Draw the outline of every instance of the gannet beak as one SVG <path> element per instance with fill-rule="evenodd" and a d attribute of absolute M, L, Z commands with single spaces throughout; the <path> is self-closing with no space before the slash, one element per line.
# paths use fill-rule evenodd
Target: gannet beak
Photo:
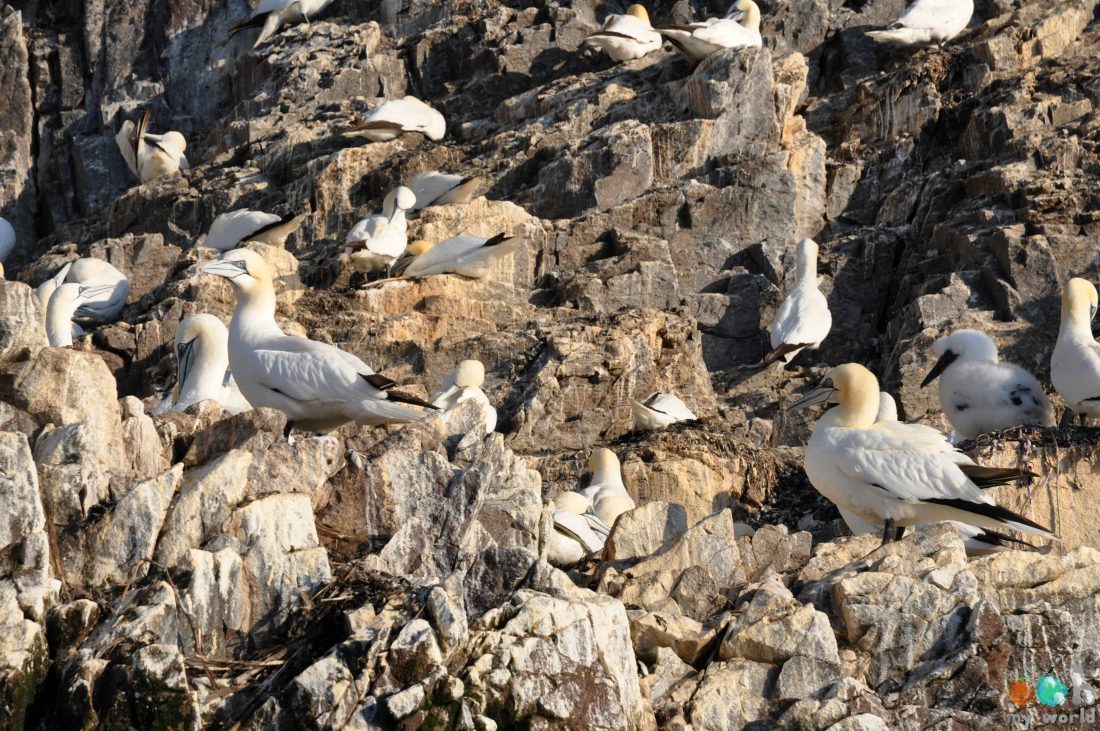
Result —
<path fill-rule="evenodd" d="M 220 259 L 209 262 L 201 267 L 200 271 L 203 273 L 212 274 L 232 279 L 233 278 L 247 273 L 246 265 L 242 262 L 231 260 L 226 260 Z"/>
<path fill-rule="evenodd" d="M 948 349 L 940 358 L 932 369 L 923 380 L 921 384 L 922 388 L 926 386 L 933 381 L 949 366 L 960 356 L 949 350 Z"/>
<path fill-rule="evenodd" d="M 197 338 L 193 339 L 176 345 L 177 375 L 177 389 L 181 387 L 185 383 L 192 365 L 194 344 Z"/>
<path fill-rule="evenodd" d="M 727 15 L 726 18 L 740 23 L 743 19 L 745 15 L 744 11 L 740 10 L 735 10 Z"/>
<path fill-rule="evenodd" d="M 826 379 L 823 383 L 791 405 L 788 410 L 792 412 L 800 410 L 818 403 L 824 402 L 829 400 L 838 392 L 834 387 L 831 379 Z"/>

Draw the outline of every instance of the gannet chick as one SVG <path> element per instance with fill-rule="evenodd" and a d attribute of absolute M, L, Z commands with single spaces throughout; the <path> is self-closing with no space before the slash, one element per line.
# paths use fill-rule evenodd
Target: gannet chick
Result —
<path fill-rule="evenodd" d="M 662 27 L 655 29 L 682 55 L 693 63 L 697 63 L 714 53 L 724 49 L 744 47 L 758 47 L 762 45 L 762 39 L 759 31 L 760 21 L 760 9 L 752 0 L 736 0 L 724 18 L 710 18 L 704 21 L 687 25 Z"/>
<path fill-rule="evenodd" d="M 46 313 L 46 326 L 48 343 L 52 347 L 67 347 L 72 345 L 74 335 L 82 334 L 83 330 L 73 327 L 73 319 L 79 308 L 99 296 L 110 293 L 114 288 L 109 285 L 83 285 L 75 283 L 65 283 L 58 287 L 51 295 Z"/>
<path fill-rule="evenodd" d="M 4 218 L 0 216 L 0 262 L 4 262 L 14 249 L 16 242 L 16 236 L 14 228 L 10 222 Z"/>
<path fill-rule="evenodd" d="M 1018 366 L 999 361 L 997 346 L 985 333 L 975 330 L 963 329 L 937 339 L 932 349 L 940 359 L 922 382 L 922 388 L 939 377 L 939 394 L 941 406 L 949 422 L 959 439 L 975 439 L 978 435 L 1016 426 L 1054 426 L 1054 417 L 1050 402 L 1036 378 Z"/>
<path fill-rule="evenodd" d="M 405 214 L 416 202 L 415 194 L 408 187 L 400 186 L 387 195 L 383 204 L 383 213 L 360 220 L 353 227 L 346 238 L 345 251 L 354 267 L 360 272 L 369 273 L 384 271 L 405 251 L 407 244 L 407 222 Z"/>
<path fill-rule="evenodd" d="M 332 0 L 263 0 L 253 11 L 250 20 L 232 27 L 229 33 L 231 37 L 248 28 L 261 27 L 260 33 L 253 44 L 254 49 L 274 35 L 281 26 L 292 23 L 303 22 L 307 23 L 327 6 Z"/>
<path fill-rule="evenodd" d="M 446 130 L 446 123 L 442 114 L 418 98 L 411 96 L 406 96 L 401 99 L 385 101 L 367 114 L 362 122 L 352 127 L 351 132 L 365 136 L 370 142 L 377 142 L 391 140 L 407 132 L 420 132 L 433 141 L 439 141 L 444 137 Z"/>
<path fill-rule="evenodd" d="M 275 321 L 276 300 L 270 268 L 260 255 L 249 249 L 235 249 L 223 254 L 221 258 L 203 266 L 202 271 L 229 279 L 237 292 L 237 305 L 230 325 L 228 343 L 229 365 L 240 391 L 254 408 L 269 407 L 283 411 L 287 416 L 286 436 L 295 427 L 310 431 L 326 431 L 349 422 L 368 425 L 402 423 L 419 419 L 423 413 L 400 404 L 405 403 L 435 409 L 432 405 L 414 397 L 391 390 L 396 382 L 375 372 L 358 358 L 334 346 L 305 338 L 285 335 Z"/>
<path fill-rule="evenodd" d="M 865 34 L 878 42 L 889 42 L 906 46 L 921 46 L 947 42 L 964 30 L 970 21 L 974 9 L 973 0 L 917 0 L 886 30 L 870 31 Z"/>
<path fill-rule="evenodd" d="M 445 379 L 440 389 L 429 399 L 433 405 L 445 411 L 449 411 L 464 401 L 472 400 L 478 402 L 485 417 L 486 435 L 494 432 L 497 421 L 497 413 L 486 395 L 481 389 L 485 379 L 485 368 L 480 360 L 463 360 Z"/>
<path fill-rule="evenodd" d="M 229 369 L 228 344 L 228 332 L 221 320 L 211 314 L 198 314 L 183 319 L 176 328 L 174 347 L 177 370 L 176 385 L 173 394 L 175 404 L 171 411 L 182 411 L 192 404 L 207 400 L 217 401 L 227 413 L 236 414 L 251 410 L 251 406 L 240 392 Z"/>
<path fill-rule="evenodd" d="M 1081 419 L 1100 416 L 1100 346 L 1092 335 L 1092 323 L 1097 311 L 1098 298 L 1096 288 L 1089 282 L 1079 277 L 1068 280 L 1062 292 L 1061 315 L 1059 333 L 1051 359 L 1051 380 L 1055 389 L 1065 401 L 1069 409 Z"/>
<path fill-rule="evenodd" d="M 204 246 L 222 251 L 227 251 L 240 245 L 245 242 L 253 241 L 281 248 L 285 247 L 286 238 L 299 228 L 305 216 L 291 214 L 284 216 L 246 209 L 220 214 L 212 223 L 208 233 L 203 242 Z"/>
<path fill-rule="evenodd" d="M 652 28 L 646 8 L 639 4 L 630 5 L 624 15 L 612 14 L 606 18 L 602 29 L 588 36 L 585 42 L 597 46 L 615 61 L 620 62 L 640 58 L 653 51 L 660 49 L 662 41 L 661 35 Z"/>
<path fill-rule="evenodd" d="M 847 515 L 884 528 L 883 544 L 897 539 L 897 528 L 948 520 L 995 531 L 1009 529 L 1051 537 L 1050 530 L 997 504 L 981 488 L 1036 476 L 1031 472 L 1006 468 L 990 468 L 977 465 L 970 458 L 954 449 L 943 435 L 928 426 L 895 422 L 874 422 L 880 407 L 878 380 L 862 365 L 850 363 L 830 369 L 821 385 L 791 406 L 792 411 L 821 402 L 839 403 L 817 421 L 806 449 L 805 470 L 815 488 Z"/>
<path fill-rule="evenodd" d="M 391 267 L 391 276 L 402 276 L 411 278 L 450 273 L 477 279 L 487 276 L 497 260 L 514 253 L 518 249 L 523 237 L 519 235 L 513 236 L 502 233 L 488 239 L 476 236 L 460 236 L 451 238 L 436 244 L 418 241 L 408 247 L 407 252 Z"/>
<path fill-rule="evenodd" d="M 820 291 L 817 270 L 818 245 L 810 239 L 804 239 L 798 245 L 796 252 L 796 280 L 793 287 L 776 312 L 771 326 L 770 339 L 773 350 L 764 359 L 765 366 L 777 361 L 787 364 L 804 348 L 816 349 L 829 333 L 832 320 L 827 300 Z"/>
<path fill-rule="evenodd" d="M 698 418 L 686 405 L 681 399 L 674 395 L 655 391 L 642 402 L 632 401 L 631 408 L 634 420 L 634 431 L 647 431 L 661 429 L 675 422 L 694 420 Z"/>
<path fill-rule="evenodd" d="M 185 155 L 187 145 L 183 135 L 176 131 L 170 131 L 160 135 L 149 133 L 148 128 L 151 118 L 152 110 L 147 108 L 140 122 L 136 127 L 131 120 L 124 121 L 115 139 L 118 146 L 129 168 L 143 183 L 165 176 L 177 174 L 180 169 L 189 169 L 189 164 Z"/>
<path fill-rule="evenodd" d="M 415 194 L 416 202 L 410 210 L 417 211 L 430 206 L 464 203 L 470 200 L 482 180 L 478 177 L 443 173 L 436 171 L 429 171 L 418 174 L 409 181 L 408 186 Z"/>

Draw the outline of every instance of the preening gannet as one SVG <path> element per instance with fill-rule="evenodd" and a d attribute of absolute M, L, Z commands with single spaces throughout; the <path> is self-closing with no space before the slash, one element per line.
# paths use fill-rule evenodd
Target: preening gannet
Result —
<path fill-rule="evenodd" d="M 14 228 L 10 222 L 4 218 L 0 216 L 0 262 L 5 261 L 15 247 L 16 239 Z"/>
<path fill-rule="evenodd" d="M 470 200 L 482 180 L 478 177 L 443 173 L 436 171 L 427 171 L 414 176 L 407 185 L 415 194 L 416 202 L 410 210 L 417 211 L 430 206 L 464 203 Z"/>
<path fill-rule="evenodd" d="M 207 400 L 216 400 L 227 413 L 236 414 L 250 410 L 251 406 L 240 392 L 229 369 L 228 344 L 228 332 L 221 320 L 211 314 L 198 314 L 183 319 L 176 328 L 174 347 L 177 371 L 173 411 L 182 411 L 190 405 Z"/>
<path fill-rule="evenodd" d="M 647 54 L 660 48 L 662 42 L 661 35 L 652 28 L 646 8 L 639 4 L 630 5 L 624 15 L 612 14 L 606 18 L 602 29 L 588 36 L 585 42 L 597 46 L 615 61 L 620 62 L 640 58 Z"/>
<path fill-rule="evenodd" d="M 803 348 L 816 349 L 829 333 L 832 320 L 826 297 L 820 292 L 817 271 L 818 244 L 809 239 L 804 239 L 798 245 L 796 252 L 796 280 L 791 290 L 776 312 L 771 326 L 770 341 L 773 349 L 764 360 L 765 365 L 775 362 L 789 363 Z"/>
<path fill-rule="evenodd" d="M 385 271 L 400 256 L 407 246 L 407 222 L 405 214 L 416 202 L 415 194 L 408 187 L 400 186 L 389 193 L 383 203 L 382 215 L 373 215 L 356 223 L 347 235 L 345 252 L 357 270 L 366 273 Z"/>
<path fill-rule="evenodd" d="M 567 491 L 554 498 L 554 534 L 550 537 L 548 558 L 553 565 L 564 566 L 576 563 L 586 556 L 601 550 L 617 518 L 636 506 L 623 485 L 619 460 L 610 449 L 600 448 L 593 452 L 588 461 L 588 468 L 593 475 L 590 485 L 579 491 Z"/>
<path fill-rule="evenodd" d="M 137 126 L 130 120 L 124 121 L 115 139 L 121 153 L 131 171 L 144 183 L 165 176 L 177 174 L 180 169 L 189 169 L 189 164 L 185 155 L 187 144 L 182 134 L 176 131 L 170 131 L 160 135 L 149 133 L 148 128 L 151 118 L 152 110 L 147 108 Z"/>
<path fill-rule="evenodd" d="M 888 42 L 908 46 L 921 46 L 946 42 L 961 33 L 969 23 L 974 10 L 973 0 L 916 0 L 907 9 L 888 29 L 868 32 L 865 34 L 878 42 Z"/>
<path fill-rule="evenodd" d="M 65 283 L 56 288 L 50 297 L 46 315 L 47 339 L 51 347 L 67 347 L 73 345 L 73 335 L 84 332 L 78 327 L 74 328 L 73 318 L 80 307 L 88 303 L 97 297 L 110 293 L 114 287 L 110 285 L 83 285 L 75 283 Z"/>
<path fill-rule="evenodd" d="M 1068 280 L 1062 291 L 1061 319 L 1058 337 L 1051 359 L 1051 380 L 1055 389 L 1065 401 L 1069 409 L 1081 419 L 1100 416 L 1100 347 L 1092 333 L 1092 323 L 1097 311 L 1098 300 L 1096 288 L 1089 282 L 1079 277 Z"/>
<path fill-rule="evenodd" d="M 284 216 L 246 209 L 220 214 L 212 223 L 202 245 L 222 251 L 226 251 L 236 247 L 245 242 L 254 241 L 282 248 L 288 236 L 299 228 L 305 216 L 292 214 Z"/>
<path fill-rule="evenodd" d="M 461 403 L 470 400 L 478 402 L 485 417 L 486 435 L 494 432 L 497 421 L 497 413 L 486 395 L 481 389 L 485 379 L 485 369 L 480 360 L 463 360 L 445 379 L 441 387 L 430 399 L 433 405 L 445 411 L 449 411 Z"/>
<path fill-rule="evenodd" d="M 129 281 L 124 274 L 107 262 L 99 259 L 87 257 L 75 260 L 66 264 L 52 277 L 38 286 L 36 293 L 44 311 L 48 310 L 50 300 L 54 292 L 64 283 L 72 283 L 81 284 L 94 289 L 88 290 L 75 313 L 75 320 L 84 323 L 105 323 L 116 317 L 122 310 L 130 289 Z"/>
<path fill-rule="evenodd" d="M 387 100 L 369 112 L 362 121 L 351 128 L 350 132 L 364 136 L 372 142 L 377 142 L 391 140 L 407 132 L 420 132 L 433 141 L 439 141 L 444 137 L 446 130 L 446 123 L 442 114 L 418 98 L 411 96 L 406 96 L 401 99 Z"/>
<path fill-rule="evenodd" d="M 261 27 L 261 31 L 253 45 L 254 49 L 273 36 L 282 25 L 300 22 L 309 22 L 310 17 L 317 16 L 332 0 L 263 0 L 252 12 L 250 20 L 232 27 L 229 34 L 232 36 L 248 28 Z"/>
<path fill-rule="evenodd" d="M 642 401 L 631 401 L 631 408 L 634 420 L 634 430 L 643 431 L 661 429 L 675 422 L 694 420 L 698 418 L 686 405 L 681 399 L 674 395 L 660 392 L 655 392 Z"/>
<path fill-rule="evenodd" d="M 234 249 L 202 267 L 202 271 L 229 279 L 237 292 L 237 304 L 229 329 L 228 350 L 230 368 L 241 392 L 253 407 L 269 407 L 283 411 L 287 416 L 286 435 L 295 427 L 311 431 L 326 431 L 346 423 L 373 424 L 405 423 L 420 418 L 423 414 L 398 402 L 435 409 L 432 405 L 414 397 L 391 390 L 396 382 L 375 372 L 358 358 L 334 346 L 305 338 L 285 335 L 275 321 L 276 300 L 270 268 L 260 255 L 249 249 Z"/>
<path fill-rule="evenodd" d="M 725 49 L 754 46 L 758 47 L 762 45 L 762 39 L 759 31 L 760 19 L 760 8 L 751 0 L 736 0 L 724 18 L 710 18 L 703 21 L 686 25 L 661 27 L 656 29 L 682 55 L 692 62 L 696 64 L 715 52 Z"/>
<path fill-rule="evenodd" d="M 876 376 L 861 365 L 850 363 L 830 369 L 821 385 L 791 406 L 792 410 L 827 401 L 840 404 L 819 418 L 806 449 L 805 470 L 815 488 L 848 516 L 884 527 L 883 543 L 896 539 L 896 528 L 950 520 L 993 531 L 1011 529 L 1053 538 L 1050 530 L 997 504 L 981 488 L 1036 476 L 1028 471 L 980 466 L 958 451 L 938 431 L 922 425 L 874 421 L 881 405 Z"/>
<path fill-rule="evenodd" d="M 391 268 L 391 276 L 403 276 L 408 278 L 421 277 L 437 274 L 453 273 L 472 278 L 482 278 L 488 275 L 496 261 L 516 251 L 522 240 L 522 235 L 511 236 L 502 233 L 488 239 L 476 236 L 457 236 L 436 244 L 419 241 L 409 246 L 407 251 Z"/>
<path fill-rule="evenodd" d="M 963 329 L 937 339 L 933 347 L 939 359 L 921 385 L 926 386 L 938 377 L 941 408 L 959 439 L 973 439 L 982 434 L 1020 425 L 1037 426 L 1054 426 L 1054 418 L 1050 401 L 1033 375 L 1014 365 L 1000 361 L 996 344 L 985 333 L 975 330 Z"/>

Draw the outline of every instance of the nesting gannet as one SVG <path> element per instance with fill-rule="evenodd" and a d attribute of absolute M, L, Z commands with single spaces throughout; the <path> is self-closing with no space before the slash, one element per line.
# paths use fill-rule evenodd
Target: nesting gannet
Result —
<path fill-rule="evenodd" d="M 1081 419 L 1100 416 L 1100 345 L 1092 335 L 1092 323 L 1097 311 L 1098 300 L 1096 288 L 1088 281 L 1078 278 L 1068 280 L 1062 292 L 1060 332 L 1051 358 L 1051 380 L 1055 389 L 1066 402 L 1069 409 Z"/>
<path fill-rule="evenodd" d="M 207 400 L 217 401 L 227 413 L 236 414 L 250 410 L 251 406 L 239 390 L 229 369 L 228 344 L 228 331 L 220 319 L 210 314 L 199 314 L 183 319 L 176 328 L 174 347 L 177 371 L 173 411 L 181 411 L 192 404 Z"/>
<path fill-rule="evenodd" d="M 373 215 L 356 223 L 347 235 L 345 251 L 356 270 L 366 273 L 385 271 L 405 251 L 407 244 L 407 222 L 405 214 L 416 202 L 415 194 L 408 187 L 400 186 L 389 193 L 383 203 L 382 215 Z"/>
<path fill-rule="evenodd" d="M 254 241 L 282 248 L 285 244 L 286 238 L 300 226 L 306 216 L 291 214 L 284 216 L 246 209 L 220 214 L 212 223 L 202 245 L 222 251 L 226 251 L 236 247 L 245 242 Z"/>
<path fill-rule="evenodd" d="M 464 176 L 433 171 L 427 171 L 414 176 L 407 185 L 415 194 L 416 202 L 410 210 L 417 211 L 430 206 L 464 203 L 470 200 L 480 183 L 480 178 L 476 176 Z"/>
<path fill-rule="evenodd" d="M 230 368 L 241 392 L 252 406 L 276 408 L 287 415 L 286 435 L 295 427 L 312 431 L 325 431 L 349 422 L 364 424 L 404 423 L 420 418 L 423 413 L 395 401 L 436 409 L 432 405 L 414 397 L 391 390 L 396 382 L 375 372 L 358 358 L 334 346 L 305 338 L 285 335 L 275 321 L 275 295 L 270 268 L 260 255 L 249 249 L 235 249 L 223 254 L 221 258 L 203 266 L 202 271 L 229 279 L 234 286 L 238 301 L 229 329 L 228 351 Z"/>
<path fill-rule="evenodd" d="M 463 360 L 445 379 L 441 387 L 430 399 L 431 403 L 444 411 L 448 411 L 465 401 L 472 400 L 479 403 L 486 420 L 486 434 L 494 432 L 497 421 L 497 413 L 486 395 L 481 389 L 485 379 L 485 369 L 480 360 Z"/>
<path fill-rule="evenodd" d="M 131 120 L 124 121 L 115 139 L 118 146 L 129 168 L 143 183 L 165 176 L 176 174 L 181 169 L 189 169 L 189 164 L 185 155 L 187 144 L 182 134 L 176 131 L 170 131 L 160 135 L 149 133 L 148 128 L 152 113 L 152 109 L 146 109 L 140 122 L 136 127 Z"/>
<path fill-rule="evenodd" d="M 488 275 L 496 261 L 517 251 L 523 236 L 512 236 L 502 233 L 488 239 L 476 236 L 457 236 L 435 244 L 419 241 L 410 244 L 407 251 L 391 268 L 391 276 L 402 276 L 410 278 L 421 277 L 437 274 L 455 273 L 466 277 L 478 279 Z"/>
<path fill-rule="evenodd" d="M 714 53 L 724 49 L 754 46 L 758 47 L 762 45 L 762 39 L 759 31 L 760 21 L 760 9 L 753 0 L 736 0 L 724 18 L 710 18 L 703 21 L 686 25 L 661 27 L 656 29 L 661 35 L 671 43 L 678 52 L 692 62 L 697 63 Z"/>
<path fill-rule="evenodd" d="M 698 418 L 686 405 L 681 399 L 674 395 L 660 392 L 655 392 L 642 401 L 631 401 L 631 408 L 634 420 L 634 430 L 643 431 L 661 429 L 675 422 L 694 420 Z"/>
<path fill-rule="evenodd" d="M 591 525 L 592 516 L 579 514 L 569 509 L 557 508 L 553 510 L 553 529 L 547 539 L 547 559 L 553 566 L 564 567 L 574 565 L 590 555 L 594 554 L 602 549 L 606 541 L 606 535 L 593 529 Z"/>
<path fill-rule="evenodd" d="M 601 30 L 589 35 L 585 42 L 597 46 L 615 61 L 620 62 L 636 59 L 660 48 L 662 42 L 661 35 L 652 28 L 646 8 L 639 4 L 630 5 L 624 15 L 612 14 L 607 17 Z"/>
<path fill-rule="evenodd" d="M 51 347 L 65 347 L 73 345 L 73 337 L 84 332 L 78 327 L 74 329 L 73 319 L 79 308 L 101 296 L 109 294 L 114 288 L 110 285 L 85 285 L 74 283 L 65 283 L 55 289 L 50 298 L 46 314 L 47 339 Z"/>
<path fill-rule="evenodd" d="M 973 0 L 915 0 L 899 18 L 885 30 L 870 31 L 865 34 L 878 42 L 889 42 L 907 46 L 920 46 L 945 42 L 952 39 L 964 30 L 970 21 L 974 9 Z"/>
<path fill-rule="evenodd" d="M 0 262 L 5 261 L 15 247 L 16 239 L 14 228 L 11 223 L 4 218 L 0 216 Z"/>
<path fill-rule="evenodd" d="M 980 466 L 951 446 L 946 437 L 928 426 L 888 421 L 875 423 L 880 404 L 878 382 L 874 375 L 861 365 L 850 363 L 830 369 L 821 385 L 791 406 L 792 410 L 827 401 L 840 404 L 819 418 L 806 449 L 805 470 L 815 488 L 848 515 L 884 528 L 883 543 L 896 539 L 896 528 L 948 520 L 995 531 L 1007 528 L 1050 537 L 1054 534 L 1039 524 L 997 505 L 981 488 L 1035 476 L 1028 471 Z"/>
<path fill-rule="evenodd" d="M 35 292 L 45 312 L 54 293 L 63 283 L 75 283 L 95 288 L 80 305 L 76 312 L 75 319 L 81 322 L 92 323 L 105 323 L 117 316 L 125 304 L 130 288 L 128 280 L 124 274 L 107 262 L 99 259 L 87 257 L 75 260 L 66 264 L 52 277 L 41 284 Z"/>
<path fill-rule="evenodd" d="M 420 132 L 433 141 L 439 141 L 444 137 L 446 130 L 446 123 L 442 114 L 418 98 L 411 96 L 406 96 L 401 99 L 387 100 L 369 112 L 361 122 L 353 126 L 350 132 L 364 136 L 372 142 L 377 142 L 391 140 L 407 132 Z"/>
<path fill-rule="evenodd" d="M 308 23 L 311 16 L 317 16 L 332 0 L 263 0 L 252 12 L 250 20 L 232 27 L 228 35 L 232 36 L 248 28 L 261 27 L 260 33 L 253 44 L 254 49 L 273 36 L 282 25 L 300 22 Z"/>
<path fill-rule="evenodd" d="M 963 329 L 937 339 L 933 347 L 939 359 L 922 383 L 922 388 L 939 377 L 939 392 L 941 407 L 959 439 L 972 439 L 981 434 L 1021 425 L 1054 426 L 1054 417 L 1050 402 L 1036 378 L 1018 366 L 999 361 L 997 346 L 989 336 L 980 331 Z"/>
<path fill-rule="evenodd" d="M 554 535 L 550 536 L 548 559 L 556 566 L 570 565 L 602 549 L 616 519 L 623 513 L 633 509 L 635 505 L 623 485 L 619 460 L 610 449 L 600 448 L 593 452 L 588 461 L 588 468 L 593 475 L 590 485 L 582 490 L 559 493 L 553 500 Z"/>
<path fill-rule="evenodd" d="M 816 349 L 829 333 L 832 320 L 826 297 L 820 292 L 817 271 L 818 245 L 810 239 L 804 239 L 798 245 L 796 252 L 796 282 L 776 312 L 771 326 L 770 339 L 773 350 L 765 357 L 764 364 L 776 362 L 788 363 L 804 348 Z"/>

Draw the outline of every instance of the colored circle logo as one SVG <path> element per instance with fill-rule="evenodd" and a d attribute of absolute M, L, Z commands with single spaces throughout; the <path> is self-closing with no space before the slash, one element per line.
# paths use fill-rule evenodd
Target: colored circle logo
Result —
<path fill-rule="evenodd" d="M 1058 677 L 1052 674 L 1045 674 L 1041 676 L 1036 684 L 1036 690 L 1035 694 L 1039 702 L 1048 706 L 1058 706 L 1066 700 L 1069 689 Z"/>
<path fill-rule="evenodd" d="M 1008 689 L 1008 696 L 1010 701 L 1017 706 L 1024 706 L 1032 703 L 1035 699 L 1034 692 L 1029 683 L 1022 679 L 1017 679 L 1009 684 Z"/>

